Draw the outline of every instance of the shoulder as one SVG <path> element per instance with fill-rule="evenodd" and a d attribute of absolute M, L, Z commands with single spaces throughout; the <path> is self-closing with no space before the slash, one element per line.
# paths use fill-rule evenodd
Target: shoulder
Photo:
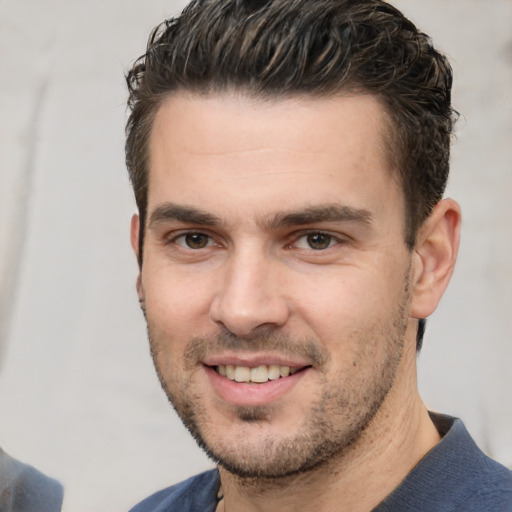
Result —
<path fill-rule="evenodd" d="M 512 512 L 512 472 L 482 452 L 470 436 L 460 419 L 452 419 L 453 423 L 448 433 L 440 444 L 443 449 L 439 451 L 439 463 L 445 465 L 450 474 L 451 492 L 457 502 L 456 510 L 500 511 Z M 446 438 L 445 446 L 443 448 L 442 444 Z"/>
<path fill-rule="evenodd" d="M 219 486 L 219 478 L 218 471 L 214 469 L 192 477 L 184 481 L 170 487 L 162 490 L 150 496 L 131 509 L 131 512 L 172 512 L 176 511 L 183 512 L 206 512 L 213 511 L 216 505 L 216 498 Z"/>
<path fill-rule="evenodd" d="M 62 506 L 63 496 L 63 487 L 59 482 L 45 475 L 31 466 L 23 463 L 11 457 L 0 449 L 0 511 L 5 512 L 59 512 Z"/>
<path fill-rule="evenodd" d="M 398 488 L 375 510 L 381 512 L 404 510 L 414 510 L 418 512 L 512 512 L 512 472 L 483 453 L 477 446 L 467 431 L 461 420 L 442 415 L 432 414 L 432 418 L 443 438 L 418 464 L 409 474 Z"/>
<path fill-rule="evenodd" d="M 457 452 L 449 456 L 453 461 L 452 472 L 459 472 L 459 477 L 454 480 L 457 484 L 454 495 L 458 500 L 457 507 L 453 510 L 487 512 L 512 512 L 512 471 L 497 462 L 482 452 L 473 441 L 459 420 L 464 432 L 465 440 L 456 445 Z"/>

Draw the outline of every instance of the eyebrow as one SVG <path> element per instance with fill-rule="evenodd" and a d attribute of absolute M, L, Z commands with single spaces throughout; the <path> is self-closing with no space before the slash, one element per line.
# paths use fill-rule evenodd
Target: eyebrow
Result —
<path fill-rule="evenodd" d="M 272 218 L 267 224 L 272 229 L 276 229 L 280 227 L 286 227 L 304 225 L 326 222 L 353 222 L 370 225 L 373 218 L 372 213 L 365 209 L 361 209 L 334 203 L 320 206 L 310 206 L 298 211 L 281 213 Z"/>
<path fill-rule="evenodd" d="M 148 224 L 150 227 L 155 224 L 174 221 L 186 223 L 195 224 L 214 227 L 222 224 L 222 220 L 218 217 L 208 212 L 192 207 L 170 203 L 166 203 L 157 207 L 151 214 Z"/>
<path fill-rule="evenodd" d="M 324 205 L 307 207 L 296 211 L 284 212 L 271 215 L 258 224 L 270 230 L 276 230 L 282 227 L 289 227 L 328 222 L 353 222 L 370 225 L 373 218 L 371 211 L 334 203 Z M 204 226 L 217 227 L 226 224 L 221 218 L 213 214 L 197 208 L 173 203 L 164 203 L 156 208 L 151 214 L 148 224 L 150 228 L 155 224 L 170 222 L 179 222 Z"/>

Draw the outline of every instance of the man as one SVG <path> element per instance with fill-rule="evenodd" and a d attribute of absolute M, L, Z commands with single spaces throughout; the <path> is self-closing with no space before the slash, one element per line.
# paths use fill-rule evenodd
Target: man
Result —
<path fill-rule="evenodd" d="M 218 468 L 155 494 L 135 507 L 134 511 L 392 511 L 512 511 L 512 474 L 478 450 L 460 420 L 427 412 L 417 391 L 416 358 L 427 317 L 435 310 L 452 274 L 459 242 L 460 211 L 456 201 L 442 198 L 448 174 L 449 147 L 454 118 L 450 97 L 452 77 L 449 63 L 414 25 L 388 3 L 377 0 L 214 0 L 191 3 L 179 17 L 165 22 L 151 36 L 147 52 L 128 74 L 131 113 L 127 126 L 127 162 L 139 211 L 132 219 L 131 239 L 141 270 L 136 286 L 147 322 L 152 354 L 161 384 L 181 419 Z"/>

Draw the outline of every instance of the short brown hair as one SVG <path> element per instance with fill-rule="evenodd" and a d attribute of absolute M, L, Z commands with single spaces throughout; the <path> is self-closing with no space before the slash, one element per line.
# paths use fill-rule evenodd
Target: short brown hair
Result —
<path fill-rule="evenodd" d="M 392 164 L 398 173 L 406 202 L 406 226 L 405 241 L 410 249 L 414 247 L 417 230 L 443 195 L 449 171 L 450 138 L 455 116 L 451 106 L 452 71 L 447 59 L 434 48 L 429 37 L 420 31 L 402 13 L 385 1 L 377 0 L 193 0 L 180 16 L 163 22 L 151 34 L 145 55 L 139 58 L 127 75 L 130 114 L 126 128 L 126 161 L 141 219 L 140 248 L 139 258 L 141 263 L 147 204 L 148 162 L 148 141 L 155 113 L 168 95 L 181 90 L 203 94 L 238 89 L 260 98 L 299 95 L 328 96 L 343 91 L 375 94 L 388 112 L 389 127 L 386 139 Z"/>

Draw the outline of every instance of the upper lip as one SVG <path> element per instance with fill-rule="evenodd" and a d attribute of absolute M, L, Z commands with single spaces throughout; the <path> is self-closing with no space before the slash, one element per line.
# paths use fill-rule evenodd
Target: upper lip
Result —
<path fill-rule="evenodd" d="M 219 354 L 209 356 L 202 361 L 204 365 L 209 366 L 230 365 L 248 367 L 253 368 L 265 365 L 267 366 L 274 365 L 300 368 L 311 365 L 311 362 L 304 360 L 304 358 L 298 357 L 297 358 L 278 354 L 256 354 L 252 355 L 246 354 Z"/>

